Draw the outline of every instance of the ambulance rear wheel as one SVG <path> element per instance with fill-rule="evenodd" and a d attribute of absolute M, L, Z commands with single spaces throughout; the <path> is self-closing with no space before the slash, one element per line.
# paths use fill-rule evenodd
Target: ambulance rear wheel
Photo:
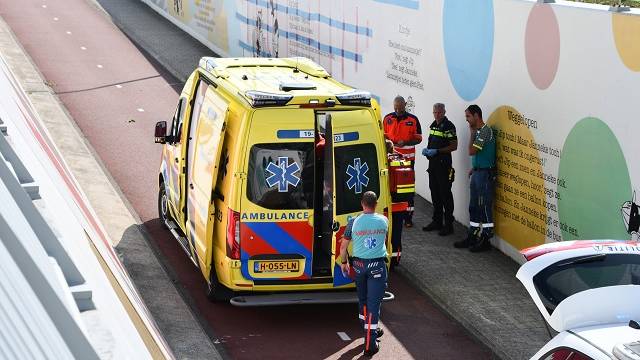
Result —
<path fill-rule="evenodd" d="M 209 281 L 206 285 L 206 295 L 209 300 L 213 302 L 227 302 L 234 296 L 234 292 L 220 283 L 217 277 L 214 264 L 212 264 L 212 268 L 210 277 Z"/>
<path fill-rule="evenodd" d="M 171 216 L 169 212 L 168 203 L 168 197 L 165 189 L 164 182 L 160 186 L 158 198 L 158 208 L 159 218 L 161 223 L 164 228 L 168 229 L 167 222 L 171 220 Z"/>

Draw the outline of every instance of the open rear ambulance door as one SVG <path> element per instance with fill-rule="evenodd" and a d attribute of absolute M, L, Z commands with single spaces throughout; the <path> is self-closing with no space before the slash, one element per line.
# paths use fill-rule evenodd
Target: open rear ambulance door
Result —
<path fill-rule="evenodd" d="M 521 252 L 529 261 L 520 268 L 516 276 L 523 284 L 546 321 L 555 330 L 560 332 L 587 326 L 623 323 L 640 319 L 640 244 L 633 242 L 611 241 L 573 241 L 547 244 Z"/>
<path fill-rule="evenodd" d="M 228 103 L 216 93 L 213 86 L 208 86 L 198 114 L 192 117 L 189 133 L 187 163 L 187 197 L 186 202 L 187 224 L 187 235 L 193 260 L 202 269 L 206 268 L 207 251 L 211 251 L 211 234 L 208 234 L 208 222 L 213 191 L 215 187 L 214 181 L 218 178 L 219 162 L 222 148 L 221 144 L 226 128 L 225 121 L 228 107 Z"/>
<path fill-rule="evenodd" d="M 313 221 L 314 187 L 314 147 L 315 143 L 314 114 L 312 109 L 287 110 L 266 108 L 255 111 L 251 120 L 246 149 L 246 185 L 241 195 L 240 212 L 240 250 L 241 270 L 243 277 L 257 285 L 275 286 L 308 284 L 313 276 Z"/>
<path fill-rule="evenodd" d="M 340 286 L 353 282 L 350 278 L 343 275 L 336 260 L 340 255 L 338 241 L 342 236 L 349 219 L 358 215 L 362 212 L 361 202 L 362 196 L 366 191 L 374 191 L 380 198 L 381 192 L 380 170 L 378 164 L 385 164 L 385 154 L 380 154 L 376 143 L 380 142 L 378 124 L 368 109 L 330 112 L 326 114 L 327 148 L 332 149 L 333 169 L 333 226 L 333 264 L 334 286 Z M 379 213 L 383 212 L 383 201 L 379 201 Z M 380 200 L 384 200 L 389 191 L 383 193 Z"/>

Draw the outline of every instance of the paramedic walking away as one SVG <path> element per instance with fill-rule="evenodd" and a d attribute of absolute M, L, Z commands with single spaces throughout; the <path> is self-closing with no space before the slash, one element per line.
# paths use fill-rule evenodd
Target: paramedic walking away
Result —
<path fill-rule="evenodd" d="M 395 151 L 403 155 L 405 159 L 412 162 L 412 167 L 415 162 L 415 145 L 419 144 L 422 140 L 422 132 L 419 120 L 416 116 L 410 113 L 406 112 L 406 100 L 401 96 L 397 96 L 394 100 L 394 112 L 387 114 L 384 118 L 383 122 L 385 138 L 393 142 Z M 409 207 L 407 215 L 405 219 L 405 224 L 408 228 L 413 226 L 412 217 L 414 209 L 414 200 L 413 197 L 409 200 Z"/>
<path fill-rule="evenodd" d="M 350 265 L 347 256 L 348 242 L 353 241 L 353 255 L 351 266 L 354 272 L 359 304 L 359 315 L 360 322 L 364 329 L 364 354 L 368 356 L 373 355 L 379 351 L 378 339 L 383 333 L 382 329 L 378 327 L 381 303 L 384 296 L 387 282 L 387 274 L 386 261 L 387 251 L 385 243 L 388 229 L 388 221 L 386 217 L 376 213 L 377 197 L 374 192 L 368 191 L 363 195 L 361 202 L 363 213 L 349 221 L 345 230 L 341 243 L 340 254 L 341 269 L 344 274 L 348 274 Z"/>
<path fill-rule="evenodd" d="M 476 105 L 471 105 L 466 109 L 465 114 L 470 130 L 469 154 L 472 158 L 472 168 L 469 173 L 470 179 L 470 201 L 469 205 L 470 219 L 469 233 L 467 238 L 454 244 L 458 248 L 469 248 L 471 252 L 488 251 L 491 247 L 489 240 L 494 235 L 493 210 L 494 190 L 496 174 L 496 141 L 493 129 L 483 122 L 481 109 Z"/>

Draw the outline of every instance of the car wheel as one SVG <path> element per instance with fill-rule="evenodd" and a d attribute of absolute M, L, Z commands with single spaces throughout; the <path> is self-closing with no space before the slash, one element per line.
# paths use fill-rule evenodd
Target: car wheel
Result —
<path fill-rule="evenodd" d="M 209 281 L 206 285 L 206 295 L 209 300 L 213 302 L 227 302 L 235 295 L 233 291 L 221 284 L 218 280 L 215 270 L 214 264 L 211 264 L 212 268 L 210 277 Z"/>
<path fill-rule="evenodd" d="M 169 212 L 168 203 L 168 196 L 167 196 L 164 184 L 160 184 L 160 187 L 158 197 L 158 208 L 159 218 L 161 223 L 163 227 L 168 229 L 167 222 L 171 220 L 171 216 Z"/>

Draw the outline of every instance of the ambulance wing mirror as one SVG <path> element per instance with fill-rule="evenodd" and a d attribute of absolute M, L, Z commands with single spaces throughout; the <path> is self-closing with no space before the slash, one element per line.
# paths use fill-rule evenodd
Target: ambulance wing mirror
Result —
<path fill-rule="evenodd" d="M 166 143 L 168 139 L 167 138 L 167 122 L 165 121 L 160 121 L 156 123 L 155 128 L 155 143 L 159 143 L 162 144 Z"/>

